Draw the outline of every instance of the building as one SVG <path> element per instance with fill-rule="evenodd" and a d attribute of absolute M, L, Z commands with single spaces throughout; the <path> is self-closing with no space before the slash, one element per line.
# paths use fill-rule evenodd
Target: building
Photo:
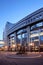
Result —
<path fill-rule="evenodd" d="M 4 46 L 5 44 L 3 40 L 0 40 L 0 51 L 4 50 Z"/>
<path fill-rule="evenodd" d="M 4 46 L 4 44 L 5 44 L 3 40 L 0 40 L 0 47 Z"/>
<path fill-rule="evenodd" d="M 12 46 L 14 51 L 15 47 L 19 49 L 21 45 L 23 45 L 27 47 L 28 49 L 28 51 L 35 51 L 33 50 L 37 51 L 36 50 L 40 51 L 38 50 L 43 51 L 43 8 L 40 9 L 27 16 L 16 23 L 14 24 L 12 24 L 8 22 L 6 24 L 5 29 L 3 33 L 3 37 L 5 44 L 6 47 L 7 45 L 9 49 L 9 47 L 12 48 Z"/>

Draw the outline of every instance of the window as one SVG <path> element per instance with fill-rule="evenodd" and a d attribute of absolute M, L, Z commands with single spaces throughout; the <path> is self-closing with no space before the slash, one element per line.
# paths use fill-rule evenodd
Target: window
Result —
<path fill-rule="evenodd" d="M 40 40 L 43 40 L 43 36 L 40 36 Z"/>
<path fill-rule="evenodd" d="M 35 25 L 37 26 L 38 27 L 42 26 L 42 22 Z"/>

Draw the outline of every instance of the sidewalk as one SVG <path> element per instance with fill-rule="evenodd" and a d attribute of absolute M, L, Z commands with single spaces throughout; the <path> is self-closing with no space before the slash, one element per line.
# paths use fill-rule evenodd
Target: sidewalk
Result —
<path fill-rule="evenodd" d="M 11 53 L 6 55 L 6 57 L 14 59 L 17 58 L 15 59 L 20 58 L 34 58 L 41 57 L 41 54 L 38 52 L 27 52 L 27 54 L 19 54 L 17 55 L 13 53 L 12 55 Z"/>

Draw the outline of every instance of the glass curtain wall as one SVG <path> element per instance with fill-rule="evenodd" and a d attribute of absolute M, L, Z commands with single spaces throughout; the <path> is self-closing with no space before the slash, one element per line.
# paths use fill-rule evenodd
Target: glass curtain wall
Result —
<path fill-rule="evenodd" d="M 34 47 L 33 47 L 36 52 L 38 50 L 40 45 L 43 45 L 43 22 L 41 22 L 36 24 L 32 26 L 31 27 L 30 38 L 30 42 L 34 44 Z"/>
<path fill-rule="evenodd" d="M 19 48 L 22 44 L 22 46 L 26 46 L 27 44 L 27 34 L 26 29 L 22 29 L 24 30 L 19 30 L 17 33 L 17 42 Z"/>
<path fill-rule="evenodd" d="M 15 45 L 14 34 L 11 34 L 10 37 L 10 47 L 13 52 L 15 49 Z"/>

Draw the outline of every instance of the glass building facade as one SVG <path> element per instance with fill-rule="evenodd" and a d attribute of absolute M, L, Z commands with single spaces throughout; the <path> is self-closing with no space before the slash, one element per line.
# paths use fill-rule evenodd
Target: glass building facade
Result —
<path fill-rule="evenodd" d="M 40 46 L 41 48 L 43 45 L 43 21 L 41 22 L 31 26 L 30 39 L 31 41 L 29 42 L 34 43 L 34 45 L 36 48 Z"/>
<path fill-rule="evenodd" d="M 43 43 L 43 21 L 38 23 L 37 23 L 31 26 L 30 25 L 30 51 L 37 51 L 35 50 L 39 51 L 40 47 L 39 49 L 40 46 L 42 49 Z M 16 43 L 18 44 L 16 44 L 18 47 L 19 49 L 21 45 L 26 46 L 28 48 L 27 51 L 29 48 L 28 49 L 29 44 L 27 42 L 27 36 L 28 36 L 26 28 L 22 29 L 18 31 L 17 30 Z M 14 33 L 10 35 L 10 45 L 12 49 L 12 45 L 15 44 L 15 40 L 14 37 L 15 39 L 14 35 L 15 37 Z M 13 48 L 12 50 L 14 50 Z M 32 44 L 34 45 L 31 45 Z"/>
<path fill-rule="evenodd" d="M 4 33 L 6 33 L 6 35 L 4 34 L 4 39 L 8 46 L 10 46 L 10 47 L 12 50 L 17 50 L 20 49 L 20 46 L 25 46 L 27 51 L 43 51 L 43 8 L 38 10 L 38 11 L 36 11 L 35 13 L 33 13 L 32 14 L 22 19 L 22 20 L 19 21 L 18 23 L 12 25 L 12 27 L 10 27 L 10 28 L 9 27 L 7 28 L 7 26 L 6 26 L 6 29 Z M 7 24 L 8 26 L 10 26 L 11 24 L 9 24 L 9 25 Z M 9 28 L 9 29 L 8 29 Z"/>

